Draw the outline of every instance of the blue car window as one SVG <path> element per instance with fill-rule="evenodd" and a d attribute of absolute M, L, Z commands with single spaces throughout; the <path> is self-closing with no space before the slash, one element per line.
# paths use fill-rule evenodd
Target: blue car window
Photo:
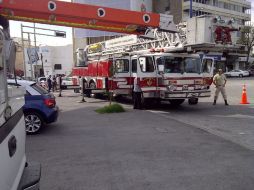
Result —
<path fill-rule="evenodd" d="M 44 94 L 48 94 L 47 90 L 40 86 L 35 83 L 31 85 L 31 87 L 42 95 Z"/>

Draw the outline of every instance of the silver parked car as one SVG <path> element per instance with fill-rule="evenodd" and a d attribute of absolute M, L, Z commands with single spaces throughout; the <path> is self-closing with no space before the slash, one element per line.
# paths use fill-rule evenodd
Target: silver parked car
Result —
<path fill-rule="evenodd" d="M 234 70 L 224 73 L 226 76 L 231 77 L 245 77 L 250 75 L 249 71 L 243 70 Z"/>

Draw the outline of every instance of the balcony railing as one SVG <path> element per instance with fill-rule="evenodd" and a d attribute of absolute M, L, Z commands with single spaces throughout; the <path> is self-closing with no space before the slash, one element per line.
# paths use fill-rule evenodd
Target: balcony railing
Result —
<path fill-rule="evenodd" d="M 236 11 L 226 9 L 213 6 L 199 3 L 193 2 L 192 7 L 193 5 L 193 10 L 197 9 L 198 10 L 202 10 L 204 12 L 213 13 L 211 14 L 217 15 L 221 15 L 229 17 L 233 17 L 246 20 L 249 21 L 251 20 L 251 14 L 238 12 Z M 183 9 L 185 10 L 190 8 L 190 2 L 188 1 L 183 3 Z"/>

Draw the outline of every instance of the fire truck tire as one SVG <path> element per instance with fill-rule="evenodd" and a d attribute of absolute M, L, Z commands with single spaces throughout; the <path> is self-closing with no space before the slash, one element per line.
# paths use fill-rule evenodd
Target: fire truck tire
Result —
<path fill-rule="evenodd" d="M 194 105 L 198 104 L 198 98 L 192 98 L 188 99 L 189 106 L 190 105 Z"/>
<path fill-rule="evenodd" d="M 186 99 L 171 99 L 173 100 L 169 100 L 170 104 L 173 106 L 178 106 L 182 104 L 185 100 Z"/>
<path fill-rule="evenodd" d="M 95 89 L 96 88 L 96 84 L 92 81 L 91 83 L 90 81 L 89 88 L 91 89 Z"/>
<path fill-rule="evenodd" d="M 93 81 L 89 83 L 89 89 L 95 89 L 96 87 L 96 85 Z M 92 95 L 91 90 L 90 90 L 86 92 L 86 95 L 89 99 Z"/>

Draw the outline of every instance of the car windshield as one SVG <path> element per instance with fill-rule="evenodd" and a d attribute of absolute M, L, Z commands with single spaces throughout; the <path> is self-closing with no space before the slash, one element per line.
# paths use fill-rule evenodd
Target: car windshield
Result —
<path fill-rule="evenodd" d="M 45 81 L 46 81 L 46 78 L 40 78 L 39 80 L 40 82 Z"/>
<path fill-rule="evenodd" d="M 66 77 L 67 78 L 63 78 L 63 80 L 68 81 L 72 81 L 72 78 Z"/>
<path fill-rule="evenodd" d="M 31 85 L 31 87 L 42 95 L 44 94 L 48 94 L 47 90 L 40 86 L 35 83 Z"/>
<path fill-rule="evenodd" d="M 164 72 L 167 73 L 200 73 L 201 71 L 201 62 L 199 58 L 185 57 L 175 57 L 164 56 L 157 58 L 156 63 L 157 61 L 157 65 L 164 65 Z"/>

